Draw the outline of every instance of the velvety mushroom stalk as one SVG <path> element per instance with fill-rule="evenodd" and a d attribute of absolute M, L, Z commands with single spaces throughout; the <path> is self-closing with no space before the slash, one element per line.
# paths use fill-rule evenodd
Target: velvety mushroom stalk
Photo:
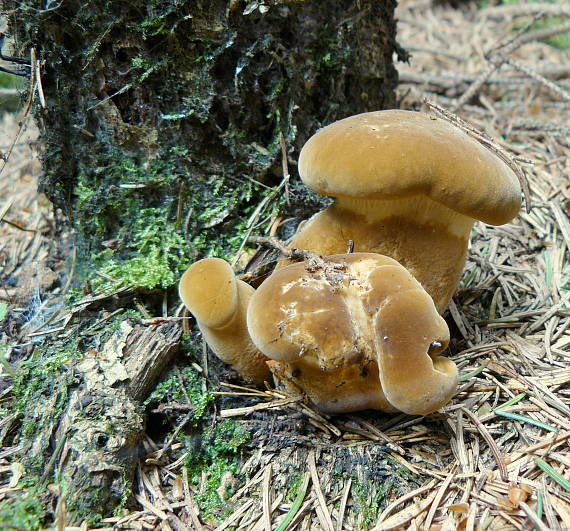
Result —
<path fill-rule="evenodd" d="M 333 123 L 315 133 L 303 147 L 299 160 L 299 173 L 304 183 L 318 193 L 336 197 L 335 203 L 305 223 L 292 241 L 292 246 L 327 255 L 345 252 L 348 240 L 354 241 L 354 251 L 380 253 L 394 258 L 410 271 L 433 298 L 439 311 L 443 311 L 456 288 L 464 265 L 470 229 L 476 219 L 496 226 L 505 223 L 517 214 L 521 201 L 520 185 L 514 172 L 496 155 L 460 129 L 443 120 L 422 113 L 398 110 L 386 110 L 355 115 Z"/>
<path fill-rule="evenodd" d="M 268 358 L 259 351 L 252 342 L 247 329 L 246 320 L 247 305 L 255 291 L 253 287 L 242 281 L 235 278 L 235 274 L 228 263 L 218 258 L 206 258 L 191 265 L 181 278 L 179 286 L 180 297 L 188 309 L 194 316 L 207 344 L 218 357 L 229 364 L 244 377 L 257 383 L 271 380 L 271 374 L 266 362 Z"/>
<path fill-rule="evenodd" d="M 274 375 L 290 387 L 304 392 L 321 412 L 341 413 L 370 408 L 391 412 L 398 410 L 414 414 L 426 414 L 443 406 L 455 392 L 457 384 L 457 371 L 453 362 L 434 354 L 446 347 L 449 337 L 445 322 L 438 313 L 431 298 L 409 272 L 391 258 L 370 253 L 355 253 L 324 257 L 326 266 L 317 268 L 301 263 L 280 268 L 261 285 L 251 299 L 247 316 L 249 332 L 255 345 L 272 360 L 268 363 Z"/>

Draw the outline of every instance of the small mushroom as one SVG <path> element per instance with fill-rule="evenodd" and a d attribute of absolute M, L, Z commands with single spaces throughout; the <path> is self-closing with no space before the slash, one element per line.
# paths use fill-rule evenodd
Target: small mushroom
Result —
<path fill-rule="evenodd" d="M 446 307 L 457 286 L 464 265 L 470 230 L 476 219 L 495 226 L 506 223 L 518 213 L 521 202 L 521 189 L 516 175 L 501 159 L 470 136 L 446 121 L 418 112 L 395 110 L 387 110 L 361 114 L 338 121 L 320 130 L 304 144 L 299 160 L 299 173 L 304 183 L 318 193 L 337 197 L 335 202 L 303 225 L 290 245 L 325 255 L 345 252 L 348 240 L 354 241 L 354 251 L 375 252 L 392 257 L 410 271 L 432 297 L 440 313 Z"/>
<path fill-rule="evenodd" d="M 179 284 L 180 297 L 187 308 L 195 317 L 206 342 L 218 357 L 229 364 L 243 376 L 257 383 L 271 380 L 271 374 L 266 363 L 267 359 L 252 343 L 246 325 L 246 313 L 248 304 L 255 291 L 253 287 L 242 281 L 235 278 L 234 272 L 228 263 L 218 258 L 206 258 L 192 264 L 182 277 Z"/>
<path fill-rule="evenodd" d="M 370 408 L 389 412 L 400 411 L 411 414 L 426 414 L 443 406 L 455 392 L 457 384 L 457 370 L 453 362 L 438 355 L 448 345 L 449 333 L 446 323 L 438 313 L 431 298 L 410 273 L 393 259 L 373 253 L 353 253 L 324 257 L 325 266 L 317 267 L 303 263 L 292 264 L 276 270 L 256 291 L 250 301 L 247 314 L 247 325 L 254 344 L 271 359 L 269 366 L 276 377 L 306 394 L 319 410 L 328 413 L 341 413 Z"/>

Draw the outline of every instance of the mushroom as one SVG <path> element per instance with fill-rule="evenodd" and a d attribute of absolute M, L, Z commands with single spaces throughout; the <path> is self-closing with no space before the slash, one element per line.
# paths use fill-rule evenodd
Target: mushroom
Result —
<path fill-rule="evenodd" d="M 291 245 L 325 255 L 345 252 L 348 240 L 354 241 L 354 251 L 374 252 L 392 257 L 408 269 L 432 297 L 440 313 L 445 309 L 458 284 L 464 265 L 470 231 L 475 220 L 494 225 L 506 223 L 518 213 L 521 201 L 521 189 L 516 175 L 499 157 L 462 131 L 446 121 L 419 112 L 396 110 L 385 110 L 356 115 L 336 122 L 320 130 L 306 142 L 300 154 L 299 173 L 304 183 L 318 193 L 337 197 L 333 204 L 307 221 L 294 237 Z"/>
<path fill-rule="evenodd" d="M 261 352 L 271 359 L 268 363 L 274 375 L 289 386 L 305 393 L 318 409 L 326 413 L 341 413 L 370 408 L 389 412 L 400 411 L 411 414 L 426 414 L 443 406 L 455 392 L 457 384 L 457 369 L 452 361 L 438 355 L 448 345 L 449 333 L 446 323 L 437 311 L 431 298 L 407 270 L 391 258 L 373 253 L 353 253 L 324 257 L 324 266 L 298 263 L 279 268 L 259 287 L 251 298 L 247 313 L 247 326 L 253 342 Z"/>
<path fill-rule="evenodd" d="M 179 295 L 185 305 L 195 318 L 206 342 L 218 357 L 229 364 L 243 376 L 257 383 L 271 380 L 271 374 L 266 363 L 267 359 L 252 343 L 246 325 L 246 312 L 248 304 L 255 291 L 253 287 L 236 278 L 231 266 L 220 258 L 205 258 L 191 265 L 181 278 L 179 285 Z"/>

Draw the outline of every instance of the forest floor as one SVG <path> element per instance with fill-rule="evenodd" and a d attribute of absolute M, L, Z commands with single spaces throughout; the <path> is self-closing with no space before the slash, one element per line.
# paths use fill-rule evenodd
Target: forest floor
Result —
<path fill-rule="evenodd" d="M 188 458 L 192 451 L 176 434 L 169 439 L 170 453 L 159 452 L 160 441 L 147 437 L 148 457 L 140 462 L 134 491 L 139 510 L 106 516 L 97 523 L 66 528 L 63 508 L 55 525 L 60 529 L 241 529 L 246 530 L 459 529 L 570 529 L 570 268 L 569 264 L 570 234 L 570 8 L 565 4 L 513 4 L 484 8 L 460 1 L 459 8 L 426 0 L 401 0 L 397 11 L 399 44 L 411 54 L 410 64 L 399 64 L 400 82 L 398 93 L 401 109 L 428 109 L 438 106 L 469 122 L 520 165 L 528 183 L 527 201 L 516 220 L 500 227 L 475 224 L 461 286 L 445 316 L 452 332 L 450 355 L 460 368 L 460 391 L 442 411 L 424 418 L 366 413 L 326 418 L 281 393 L 221 385 L 214 391 L 233 395 L 216 395 L 216 417 L 233 420 L 215 435 L 200 478 L 189 478 Z M 0 288 L 0 316 L 4 338 L 19 340 L 9 356 L 24 356 L 38 333 L 25 313 L 45 303 L 41 294 L 51 291 L 51 303 L 65 293 L 65 286 L 52 289 L 59 269 L 67 266 L 55 242 L 68 236 L 56 233 L 50 205 L 35 191 L 40 165 L 33 150 L 36 134 L 30 119 L 20 132 L 19 118 L 7 113 L 1 121 L 4 154 L 16 140 L 0 181 L 0 259 L 2 279 L 12 279 Z M 18 490 L 23 471 L 14 457 L 16 449 L 0 449 L 0 502 Z M 0 408 L 10 401 L 9 366 L 0 371 Z M 10 411 L 4 410 L 0 432 L 10 426 Z M 7 307 L 21 313 L 21 319 L 5 319 Z M 220 469 L 214 461 L 223 456 Z M 195 363 L 200 372 L 208 369 Z"/>

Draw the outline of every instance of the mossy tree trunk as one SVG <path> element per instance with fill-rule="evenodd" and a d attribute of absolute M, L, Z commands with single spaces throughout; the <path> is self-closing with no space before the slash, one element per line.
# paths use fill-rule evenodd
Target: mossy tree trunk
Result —
<path fill-rule="evenodd" d="M 29 56 L 32 47 L 42 62 L 41 75 L 45 106 L 34 105 L 44 147 L 42 189 L 70 220 L 76 235 L 78 281 L 92 280 L 91 289 L 113 289 L 123 285 L 153 293 L 166 291 L 171 308 L 177 303 L 173 288 L 181 271 L 195 259 L 206 254 L 233 255 L 241 244 L 248 219 L 280 180 L 280 134 L 284 136 L 293 175 L 292 190 L 296 188 L 294 163 L 303 142 L 321 125 L 358 112 L 394 107 L 397 76 L 391 60 L 399 51 L 395 41 L 394 0 L 270 0 L 266 2 L 231 0 L 181 0 L 80 2 L 76 0 L 51 2 L 2 0 L 20 55 Z M 114 484 L 100 511 L 109 510 L 121 495 L 121 485 Z M 270 208 L 288 215 L 288 205 L 271 195 Z M 94 277 L 95 270 L 105 273 L 107 277 Z M 129 470 L 120 479 L 129 480 Z M 146 304 L 153 310 L 151 297 Z"/>

